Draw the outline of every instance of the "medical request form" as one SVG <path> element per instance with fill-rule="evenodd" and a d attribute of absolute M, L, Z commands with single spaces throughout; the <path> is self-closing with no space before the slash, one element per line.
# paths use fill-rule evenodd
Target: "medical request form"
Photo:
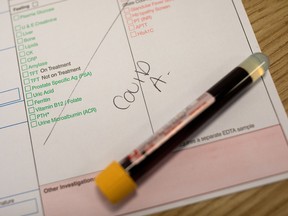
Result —
<path fill-rule="evenodd" d="M 63 0 L 0 0 L 0 146 L 1 182 L 0 193 L 0 215 L 71 215 L 143 215 L 268 183 L 288 177 L 287 118 L 269 73 L 203 130 L 185 141 L 161 167 L 139 186 L 138 192 L 116 209 L 111 207 L 101 195 L 94 184 L 94 178 L 111 160 L 120 159 L 149 137 L 228 72 L 250 55 L 260 50 L 244 8 L 240 0 Z"/>

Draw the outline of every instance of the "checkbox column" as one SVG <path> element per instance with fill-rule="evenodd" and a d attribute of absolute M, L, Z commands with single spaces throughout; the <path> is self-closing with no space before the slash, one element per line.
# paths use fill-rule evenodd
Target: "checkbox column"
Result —
<path fill-rule="evenodd" d="M 38 123 L 37 125 L 37 119 L 35 110 L 34 106 L 34 102 L 33 99 L 29 99 L 32 98 L 32 93 L 26 93 L 26 98 L 28 99 L 27 101 L 28 111 L 30 123 L 30 126 L 33 128 L 37 127 Z"/>
<path fill-rule="evenodd" d="M 26 99 L 30 99 L 32 98 L 32 93 L 27 93 L 27 92 L 31 91 L 30 81 L 29 76 L 29 67 L 27 64 L 27 62 L 24 43 L 23 35 L 21 29 L 22 31 L 22 27 L 21 25 L 17 25 L 13 28 L 15 29 L 16 41 L 18 49 L 18 56 L 20 68 L 24 85 L 24 89 L 26 93 L 25 96 L 26 96 Z M 27 102 L 28 107 L 30 105 L 31 107 L 31 102 L 28 103 L 29 100 Z"/>
<path fill-rule="evenodd" d="M 29 124 L 31 128 L 34 128 L 38 126 L 37 117 L 37 113 L 35 107 L 35 101 L 33 98 L 33 90 L 31 86 L 31 81 L 30 76 L 34 76 L 32 75 L 36 73 L 31 73 L 30 65 L 27 59 L 30 51 L 29 48 L 26 48 L 25 43 L 25 35 L 23 35 L 23 29 L 25 29 L 25 26 L 19 25 L 15 25 L 14 28 L 16 43 L 17 50 L 18 52 L 19 66 L 20 68 L 23 85 L 24 94 L 28 117 Z M 16 15 L 12 17 L 14 21 L 18 20 L 21 18 L 17 15 Z M 35 1 L 33 3 L 33 7 L 37 7 L 39 2 Z"/>
<path fill-rule="evenodd" d="M 130 8 L 128 7 L 124 9 L 125 16 L 127 21 L 129 31 L 134 31 L 135 29 L 134 23 L 132 19 L 132 16 L 130 12 Z"/>
<path fill-rule="evenodd" d="M 136 37 L 137 35 L 136 30 L 135 32 L 135 27 L 132 14 L 131 13 L 130 9 L 129 7 L 125 7 L 124 10 L 124 12 L 128 28 L 131 37 Z"/>

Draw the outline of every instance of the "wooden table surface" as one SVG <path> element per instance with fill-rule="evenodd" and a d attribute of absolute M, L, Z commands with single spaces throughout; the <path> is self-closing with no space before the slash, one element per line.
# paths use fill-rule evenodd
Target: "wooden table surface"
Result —
<path fill-rule="evenodd" d="M 242 0 L 262 51 L 269 56 L 271 63 L 270 71 L 281 99 L 285 107 L 286 113 L 288 113 L 288 0 Z M 209 215 L 216 216 L 251 216 L 284 216 L 288 216 L 288 180 L 268 185 L 225 196 L 175 209 L 152 215 L 155 216 L 203 216 Z"/>

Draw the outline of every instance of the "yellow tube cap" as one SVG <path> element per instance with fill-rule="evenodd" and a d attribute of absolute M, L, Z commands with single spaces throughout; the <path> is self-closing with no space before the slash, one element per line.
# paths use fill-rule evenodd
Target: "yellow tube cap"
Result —
<path fill-rule="evenodd" d="M 114 161 L 95 178 L 95 182 L 98 187 L 103 194 L 111 203 L 115 204 L 123 199 L 134 191 L 137 187 L 136 183 L 135 182 L 118 162 Z"/>

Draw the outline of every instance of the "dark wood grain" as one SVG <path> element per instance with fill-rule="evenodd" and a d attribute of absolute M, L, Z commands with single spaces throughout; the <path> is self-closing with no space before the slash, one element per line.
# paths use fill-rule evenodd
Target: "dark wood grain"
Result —
<path fill-rule="evenodd" d="M 262 51 L 269 56 L 271 63 L 270 71 L 287 114 L 288 112 L 288 0 L 242 0 Z M 288 216 L 288 180 L 260 187 L 210 200 L 152 215 L 156 216 L 205 216 L 209 215 L 214 216 L 260 216 Z"/>

